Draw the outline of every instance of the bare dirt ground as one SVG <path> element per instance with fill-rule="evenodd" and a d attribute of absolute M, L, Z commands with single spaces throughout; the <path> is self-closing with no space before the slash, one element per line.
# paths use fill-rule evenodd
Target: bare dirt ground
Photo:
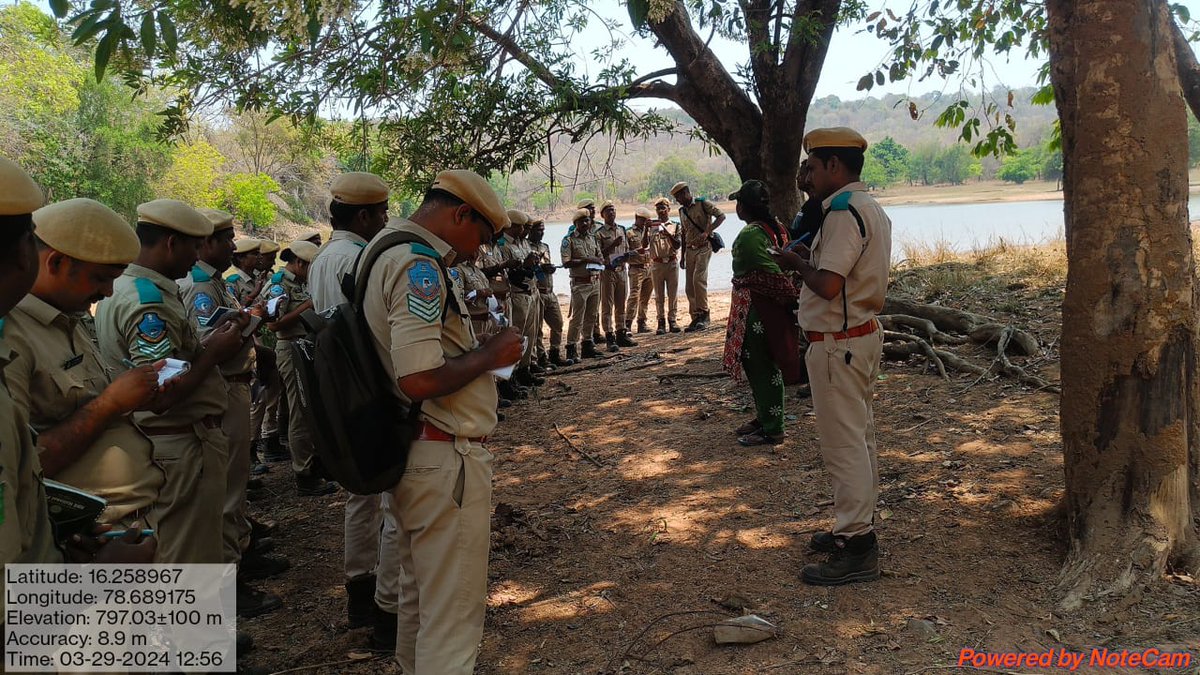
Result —
<path fill-rule="evenodd" d="M 875 402 L 882 474 L 878 518 L 884 576 L 879 582 L 828 589 L 805 586 L 798 579 L 810 533 L 830 528 L 832 496 L 819 454 L 810 401 L 788 394 L 788 442 L 774 451 L 738 447 L 732 429 L 753 415 L 749 391 L 719 374 L 728 298 L 716 298 L 713 327 L 701 334 L 638 335 L 639 346 L 551 377 L 535 399 L 513 406 L 489 445 L 496 455 L 492 557 L 486 626 L 478 674 L 539 673 L 880 673 L 908 675 L 954 669 L 960 650 L 1001 651 L 1089 650 L 1094 647 L 1192 651 L 1191 673 L 1200 673 L 1200 589 L 1188 576 L 1167 577 L 1132 607 L 1097 599 L 1079 614 L 1057 612 L 1053 589 L 1064 554 L 1064 530 L 1057 506 L 1064 490 L 1057 397 L 1002 379 L 955 376 L 943 381 L 920 359 L 885 363 Z M 296 668 L 325 673 L 396 673 L 388 658 L 350 659 L 366 643 L 366 630 L 346 631 L 341 557 L 343 497 L 298 500 L 281 464 L 266 479 L 277 495 L 254 506 L 280 521 L 279 547 L 293 561 L 292 571 L 263 585 L 285 597 L 286 609 L 240 624 L 258 643 L 241 665 L 276 672 Z M 1020 325 L 1040 338 L 1044 354 L 1018 360 L 1026 369 L 1057 382 L 1058 314 L 1062 291 L 1061 250 L 1003 250 L 896 271 L 892 290 L 926 302 L 942 302 Z M 754 645 L 716 647 L 708 624 L 742 613 L 742 606 L 781 627 L 780 636 Z M 968 346 L 958 352 L 986 366 L 989 354 Z M 986 670 L 981 672 L 1064 672 L 1051 668 Z M 1075 672 L 1122 672 L 1087 666 Z"/>

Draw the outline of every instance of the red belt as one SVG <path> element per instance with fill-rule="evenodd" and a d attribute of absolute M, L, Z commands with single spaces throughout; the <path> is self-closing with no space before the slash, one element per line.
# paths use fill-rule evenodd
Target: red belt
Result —
<path fill-rule="evenodd" d="M 831 335 L 836 340 L 840 340 L 868 335 L 874 333 L 878 328 L 878 323 L 874 318 L 867 322 L 858 326 L 851 328 L 844 332 L 826 333 L 811 331 L 806 331 L 806 335 L 809 341 L 814 343 L 823 341 L 826 335 Z"/>
<path fill-rule="evenodd" d="M 253 378 L 253 372 L 241 373 L 243 374 L 226 375 L 225 378 L 226 382 L 249 384 Z"/>
<path fill-rule="evenodd" d="M 194 433 L 194 425 L 176 425 L 178 426 L 160 427 L 143 427 L 142 431 L 148 436 L 183 435 Z M 210 429 L 217 429 L 221 427 L 222 417 L 218 415 L 211 415 L 200 419 L 196 423 Z"/>
<path fill-rule="evenodd" d="M 446 432 L 428 422 L 422 422 L 421 430 L 416 440 L 447 442 L 454 443 L 457 437 Z M 476 443 L 481 443 L 485 442 L 487 437 L 467 437 L 465 440 Z"/>

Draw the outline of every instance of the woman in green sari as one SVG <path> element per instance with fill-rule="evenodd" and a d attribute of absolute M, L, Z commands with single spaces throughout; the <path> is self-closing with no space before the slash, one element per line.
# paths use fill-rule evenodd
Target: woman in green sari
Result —
<path fill-rule="evenodd" d="M 784 272 L 770 255 L 770 249 L 783 249 L 787 243 L 786 229 L 770 214 L 768 189 L 761 181 L 750 180 L 728 198 L 737 201 L 737 215 L 746 225 L 732 244 L 733 291 L 723 364 L 734 380 L 748 382 L 755 402 L 756 417 L 737 429 L 738 441 L 742 446 L 777 445 L 784 440 L 784 420 L 785 384 L 795 384 L 803 380 L 794 308 L 799 292 L 790 273 Z"/>

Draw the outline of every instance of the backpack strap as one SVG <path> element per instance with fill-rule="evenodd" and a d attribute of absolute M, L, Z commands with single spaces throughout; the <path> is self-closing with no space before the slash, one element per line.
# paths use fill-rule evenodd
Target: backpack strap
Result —
<path fill-rule="evenodd" d="M 866 238 L 865 224 L 860 214 L 850 203 L 854 191 L 845 191 L 834 197 L 830 204 L 830 208 L 825 210 L 823 216 L 827 217 L 830 212 L 837 211 L 848 211 L 856 221 L 861 237 Z M 842 290 L 843 318 L 843 333 L 848 331 L 848 301 L 844 283 Z M 821 229 L 828 220 L 823 218 Z"/>
<path fill-rule="evenodd" d="M 345 275 L 342 280 L 344 296 L 352 299 L 356 306 L 361 307 L 365 297 L 370 272 L 380 255 L 387 250 L 399 245 L 410 244 L 413 252 L 436 260 L 447 289 L 447 300 L 443 305 L 441 320 L 444 322 L 451 306 L 457 313 L 462 314 L 455 296 L 447 268 L 439 254 L 421 237 L 415 233 L 404 231 L 393 231 L 383 235 L 374 247 L 365 248 L 360 252 L 352 274 Z"/>

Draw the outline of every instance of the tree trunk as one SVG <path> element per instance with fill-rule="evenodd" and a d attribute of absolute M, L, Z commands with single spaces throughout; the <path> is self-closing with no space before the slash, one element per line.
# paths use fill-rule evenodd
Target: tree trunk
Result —
<path fill-rule="evenodd" d="M 1197 384 L 1194 375 L 1196 332 L 1193 256 L 1187 213 L 1186 123 L 1170 28 L 1156 4 L 1126 0 L 1048 0 L 1051 73 L 1063 134 L 1065 213 L 1069 274 L 1063 310 L 1061 419 L 1070 538 L 1069 552 L 1059 584 L 1064 608 L 1073 609 L 1092 597 L 1134 597 L 1172 563 L 1194 565 L 1196 540 L 1189 502 L 1190 409 Z"/>

